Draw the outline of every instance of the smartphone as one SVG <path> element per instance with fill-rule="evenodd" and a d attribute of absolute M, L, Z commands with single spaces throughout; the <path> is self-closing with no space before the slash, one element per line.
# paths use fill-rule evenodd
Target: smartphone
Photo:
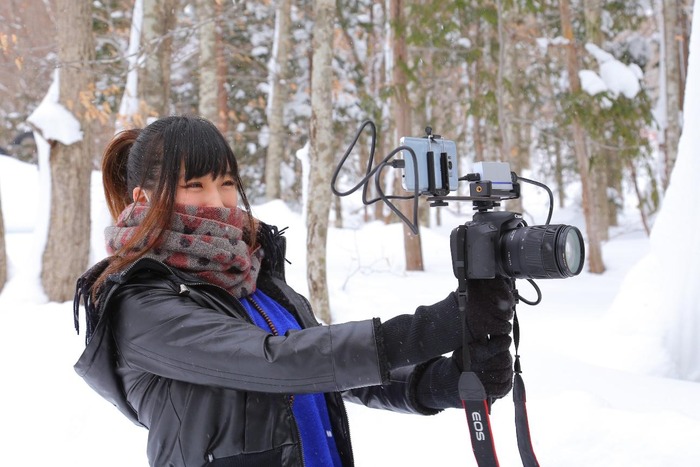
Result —
<path fill-rule="evenodd" d="M 416 166 L 409 150 L 402 150 L 402 156 L 405 163 L 404 172 L 402 176 L 402 183 L 404 190 L 416 192 L 415 179 L 415 174 L 418 173 L 418 193 L 423 194 L 428 194 L 436 196 L 444 196 L 457 189 L 458 182 L 456 145 L 454 141 L 432 137 L 401 137 L 400 146 L 406 146 L 412 149 L 416 157 Z"/>

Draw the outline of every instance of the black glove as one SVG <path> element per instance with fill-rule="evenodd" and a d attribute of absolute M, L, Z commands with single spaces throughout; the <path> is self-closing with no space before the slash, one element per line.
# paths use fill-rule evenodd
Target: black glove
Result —
<path fill-rule="evenodd" d="M 462 349 L 457 349 L 450 358 L 442 357 L 429 362 L 423 367 L 417 368 L 417 377 L 415 391 L 416 399 L 422 406 L 432 409 L 440 410 L 448 408 L 461 408 L 462 404 L 458 388 L 458 384 L 462 370 Z M 513 375 L 513 363 L 512 356 L 509 350 L 511 341 L 510 335 L 492 337 L 485 342 L 473 343 L 469 345 L 472 362 L 472 371 L 476 374 L 483 385 L 488 399 L 492 401 L 503 397 L 509 393 L 512 387 Z"/>
<path fill-rule="evenodd" d="M 379 341 L 390 370 L 404 366 L 418 364 L 452 351 L 462 345 L 462 327 L 456 295 L 453 291 L 443 300 L 433 305 L 418 307 L 413 315 L 400 315 L 389 320 L 379 326 Z"/>
<path fill-rule="evenodd" d="M 511 321 L 514 315 L 515 300 L 514 293 L 514 285 L 511 279 L 498 277 L 494 279 L 467 279 L 467 324 L 473 341 L 485 340 L 489 335 L 509 335 L 512 329 Z"/>
<path fill-rule="evenodd" d="M 415 386 L 415 398 L 420 405 L 429 409 L 440 410 L 448 408 L 458 408 L 463 406 L 460 397 L 458 389 L 458 384 L 462 370 L 458 367 L 454 358 L 440 357 L 416 369 L 417 375 L 417 382 Z"/>
<path fill-rule="evenodd" d="M 421 363 L 454 350 L 463 345 L 462 326 L 457 298 L 454 292 L 434 305 L 418 307 L 414 315 L 401 315 L 391 319 L 379 326 L 379 339 L 390 370 L 399 367 Z M 512 280 L 503 278 L 467 281 L 467 326 L 469 331 L 468 342 L 486 340 L 491 335 L 508 335 L 512 329 L 510 321 L 513 317 L 515 303 Z"/>
<path fill-rule="evenodd" d="M 471 361 L 471 369 L 466 369 L 475 373 L 483 385 L 488 398 L 493 400 L 501 398 L 508 394 L 512 388 L 514 372 L 512 355 L 510 351 L 512 340 L 509 335 L 495 335 L 485 340 L 472 342 L 469 346 Z M 462 353 L 462 348 L 454 352 L 452 357 L 460 371 L 464 371 Z"/>
<path fill-rule="evenodd" d="M 459 370 L 475 372 L 483 385 L 489 400 L 500 399 L 510 392 L 513 382 L 513 360 L 510 350 L 512 340 L 510 336 L 515 307 L 514 282 L 508 278 L 497 278 L 493 279 L 471 279 L 467 281 L 467 325 L 472 338 L 469 343 L 469 351 L 471 362 L 471 368 L 464 368 L 462 348 L 458 350 L 452 355 Z"/>

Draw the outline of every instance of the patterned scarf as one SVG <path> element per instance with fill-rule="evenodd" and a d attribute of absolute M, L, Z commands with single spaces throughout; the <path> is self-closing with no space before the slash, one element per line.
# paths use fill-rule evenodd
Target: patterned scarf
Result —
<path fill-rule="evenodd" d="M 161 242 L 144 256 L 156 259 L 170 266 L 194 275 L 205 281 L 222 287 L 238 298 L 248 296 L 256 290 L 256 283 L 264 253 L 262 247 L 251 251 L 243 239 L 244 231 L 247 227 L 247 213 L 239 208 L 232 209 L 183 205 L 176 205 L 170 228 L 164 232 Z M 138 203 L 129 206 L 121 213 L 115 226 L 108 227 L 105 231 L 108 253 L 113 254 L 123 246 L 134 236 L 145 217 L 149 208 L 147 204 Z"/>

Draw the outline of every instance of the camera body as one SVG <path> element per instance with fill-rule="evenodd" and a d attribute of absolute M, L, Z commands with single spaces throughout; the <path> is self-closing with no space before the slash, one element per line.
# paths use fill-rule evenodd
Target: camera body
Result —
<path fill-rule="evenodd" d="M 472 220 L 454 229 L 451 234 L 450 239 L 454 273 L 457 278 L 474 279 L 490 279 L 498 276 L 516 279 L 550 279 L 571 277 L 579 274 L 583 267 L 585 252 L 584 242 L 580 231 L 575 227 L 567 225 L 544 225 L 528 226 L 520 214 L 507 211 L 476 212 Z"/>
<path fill-rule="evenodd" d="M 526 225 L 521 217 L 516 213 L 504 211 L 490 212 L 475 213 L 471 221 L 454 229 L 450 236 L 450 245 L 453 261 L 453 271 L 456 277 L 470 279 L 487 279 L 499 276 L 509 276 L 504 267 L 500 257 L 499 241 L 505 232 L 511 232 Z"/>

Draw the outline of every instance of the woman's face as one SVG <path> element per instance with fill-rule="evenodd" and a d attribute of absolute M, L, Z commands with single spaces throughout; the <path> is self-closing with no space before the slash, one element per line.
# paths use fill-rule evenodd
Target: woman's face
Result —
<path fill-rule="evenodd" d="M 180 204 L 202 207 L 223 207 L 231 209 L 236 208 L 238 201 L 238 195 L 236 183 L 232 175 L 228 174 L 214 178 L 210 175 L 206 175 L 202 177 L 198 177 L 185 181 L 184 170 L 180 177 L 175 197 L 175 203 Z"/>

